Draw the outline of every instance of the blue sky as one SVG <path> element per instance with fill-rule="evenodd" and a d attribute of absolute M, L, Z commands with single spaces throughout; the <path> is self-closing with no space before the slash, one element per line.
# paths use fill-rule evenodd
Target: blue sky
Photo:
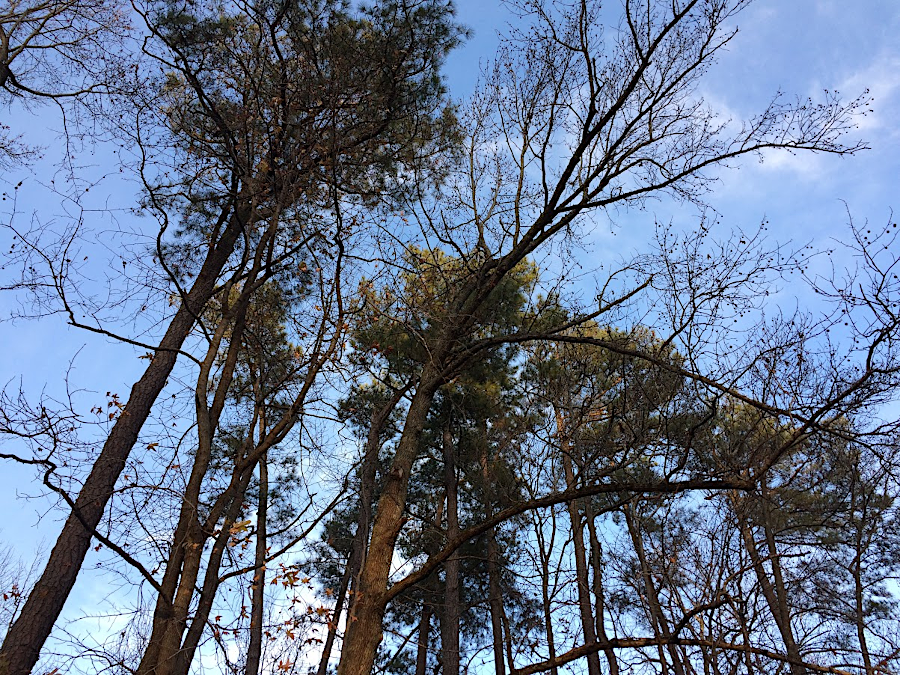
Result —
<path fill-rule="evenodd" d="M 714 107 L 740 119 L 762 109 L 775 91 L 818 98 L 823 88 L 835 89 L 852 98 L 868 88 L 874 98 L 873 113 L 862 120 L 859 135 L 873 148 L 849 159 L 822 155 L 770 156 L 763 164 L 748 159 L 737 170 L 725 171 L 709 202 L 724 215 L 724 225 L 751 229 L 767 217 L 772 236 L 780 241 L 811 242 L 827 246 L 830 237 L 845 237 L 848 210 L 856 220 L 885 224 L 892 206 L 900 210 L 900 4 L 894 0 L 758 0 L 738 17 L 739 35 L 705 82 L 703 94 Z M 11 295 L 0 293 L 0 382 L 16 389 L 19 379 L 33 401 L 44 391 L 59 398 L 65 391 L 63 376 L 72 362 L 71 383 L 99 398 L 108 390 L 126 395 L 141 366 L 133 349 L 66 327 L 60 315 L 37 321 L 7 320 L 17 303 Z M 46 162 L 0 177 L 0 193 L 23 179 L 15 220 L 24 225 L 35 214 L 44 222 L 64 223 L 71 210 L 48 190 L 51 163 L 57 150 L 52 130 L 60 128 L 57 109 L 49 106 L 27 111 L 3 111 L 4 121 L 25 135 L 25 139 L 46 146 Z M 0 540 L 11 543 L 23 558 L 32 557 L 42 539 L 51 546 L 59 527 L 60 511 L 47 512 L 47 499 L 24 500 L 21 496 L 41 494 L 31 470 L 0 462 L 0 513 L 7 514 L 0 525 Z M 449 58 L 447 74 L 451 92 L 460 100 L 472 91 L 480 65 L 486 63 L 497 45 L 496 30 L 503 30 L 510 13 L 492 0 L 459 0 L 459 19 L 474 30 L 471 39 Z M 663 201 L 646 212 L 622 216 L 615 227 L 603 226 L 594 234 L 596 245 L 626 254 L 649 238 L 654 217 L 664 221 L 673 216 L 691 221 L 692 211 Z M 88 200 L 89 205 L 113 205 L 126 227 L 137 188 L 116 178 L 103 181 Z M 103 590 L 89 574 L 80 580 L 73 602 L 86 605 L 94 603 Z M 83 159 L 97 175 L 118 170 L 104 149 Z M 88 223 L 97 232 L 109 225 L 99 214 L 89 214 Z M 9 233 L 0 230 L 0 248 L 8 251 Z M 0 204 L 4 220 L 9 219 L 8 201 Z"/>

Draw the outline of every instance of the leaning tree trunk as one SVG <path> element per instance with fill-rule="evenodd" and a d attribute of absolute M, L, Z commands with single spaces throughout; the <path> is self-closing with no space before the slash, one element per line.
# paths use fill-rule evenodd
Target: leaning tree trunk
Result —
<path fill-rule="evenodd" d="M 212 460 L 214 438 L 236 367 L 252 291 L 247 284 L 234 307 L 233 316 L 222 316 L 200 367 L 195 388 L 197 446 L 189 478 L 182 497 L 179 518 L 169 551 L 169 555 L 155 607 L 151 634 L 137 671 L 138 675 L 162 674 L 179 650 L 195 593 L 196 583 L 201 567 L 205 544 L 209 538 L 208 529 L 201 523 L 197 509 L 201 501 L 203 484 Z M 221 356 L 221 343 L 229 328 L 231 333 L 222 369 L 215 385 L 212 406 L 208 403 L 212 369 Z M 251 280 L 259 271 L 254 264 Z"/>
<path fill-rule="evenodd" d="M 338 667 L 338 675 L 371 675 L 378 647 L 381 642 L 389 576 L 396 541 L 402 527 L 410 472 L 419 452 L 421 435 L 436 391 L 442 381 L 434 365 L 428 364 L 419 380 L 419 386 L 411 401 L 402 435 L 390 470 L 385 478 L 385 485 L 378 503 L 365 562 L 362 567 Z"/>
<path fill-rule="evenodd" d="M 381 446 L 381 434 L 388 419 L 405 392 L 405 387 L 396 390 L 389 400 L 380 408 L 373 411 L 363 455 L 359 499 L 359 514 L 357 522 L 357 529 L 351 544 L 351 550 L 337 596 L 334 614 L 329 624 L 326 638 L 316 675 L 326 675 L 340 620 L 349 588 L 356 590 L 360 571 L 364 562 L 371 520 L 372 499 L 374 495 L 379 453 Z M 352 612 L 352 596 L 348 608 L 348 615 Z"/>
<path fill-rule="evenodd" d="M 763 520 L 762 527 L 768 550 L 769 563 L 771 567 L 771 574 L 766 570 L 751 528 L 745 514 L 738 514 L 739 524 L 743 541 L 752 563 L 756 576 L 780 633 L 790 662 L 791 675 L 806 675 L 806 670 L 802 665 L 802 656 L 794 636 L 782 567 L 766 503 L 765 493 L 759 497 Z M 732 500 L 733 504 L 739 504 L 739 497 L 733 496 Z M 763 482 L 762 491 L 766 489 Z"/>
<path fill-rule="evenodd" d="M 163 388 L 175 364 L 178 352 L 194 325 L 195 321 L 215 291 L 217 278 L 233 251 L 238 236 L 243 230 L 248 215 L 234 213 L 216 246 L 208 254 L 195 281 L 169 325 L 144 374 L 132 388 L 128 401 L 122 410 L 80 491 L 71 514 L 67 519 L 42 573 L 16 621 L 12 624 L 0 649 L 0 671 L 7 675 L 28 675 L 36 664 L 41 650 L 63 608 L 85 559 L 91 541 L 132 449 L 156 399 Z"/>
<path fill-rule="evenodd" d="M 685 675 L 685 669 L 681 656 L 676 645 L 668 643 L 671 637 L 668 620 L 662 609 L 649 563 L 647 559 L 639 523 L 632 506 L 628 504 L 623 509 L 627 526 L 637 555 L 647 603 L 652 625 L 657 635 L 665 643 L 672 663 L 672 668 L 676 675 Z M 667 670 L 662 645 L 659 645 L 659 652 L 664 671 Z"/>
<path fill-rule="evenodd" d="M 608 637 L 605 627 L 605 594 L 603 584 L 602 550 L 596 529 L 595 514 L 590 506 L 586 504 L 585 513 L 589 531 L 590 551 L 590 562 L 593 573 L 592 585 L 594 597 L 596 634 L 601 643 L 608 644 Z M 614 649 L 608 647 L 603 650 L 607 661 L 610 675 L 619 675 L 620 670 Z"/>

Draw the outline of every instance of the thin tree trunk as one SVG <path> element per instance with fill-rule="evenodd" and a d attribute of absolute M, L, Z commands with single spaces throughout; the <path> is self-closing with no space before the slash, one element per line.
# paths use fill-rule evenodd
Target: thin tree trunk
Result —
<path fill-rule="evenodd" d="M 502 612 L 502 598 L 499 580 L 498 552 L 493 527 L 486 533 L 487 541 L 487 562 L 489 578 L 489 602 L 493 640 L 494 670 L 496 675 L 505 675 L 506 671 L 503 649 Z M 490 518 L 492 514 L 485 517 Z"/>
<path fill-rule="evenodd" d="M 267 543 L 268 470 L 267 459 L 264 454 L 259 463 L 259 497 L 257 509 L 257 529 L 256 546 L 254 563 L 256 568 L 251 586 L 251 601 L 250 638 L 246 658 L 245 675 L 258 675 L 260 663 L 263 631 L 263 606 L 265 583 L 265 566 Z"/>
<path fill-rule="evenodd" d="M 434 612 L 432 600 L 438 593 L 438 580 L 435 572 L 424 581 L 424 595 L 422 611 L 420 621 L 415 675 L 424 675 L 427 664 L 427 657 L 431 631 L 431 618 Z M 440 529 L 444 515 L 444 507 L 445 499 L 441 498 L 437 505 L 433 523 L 436 530 Z M 439 550 L 439 546 L 435 543 L 426 547 L 427 555 L 433 555 Z"/>
<path fill-rule="evenodd" d="M 862 555 L 868 547 L 868 541 L 863 543 L 863 531 L 866 521 L 865 512 L 862 517 L 856 524 L 857 532 L 855 539 L 855 555 L 850 567 L 854 583 L 855 619 L 857 634 L 866 675 L 875 675 L 867 642 L 866 634 L 864 597 L 865 587 L 862 577 Z"/>
<path fill-rule="evenodd" d="M 642 535 L 632 506 L 628 504 L 623 508 L 628 529 L 638 558 L 652 624 L 657 635 L 667 640 L 671 637 L 668 621 L 662 610 L 655 584 L 645 552 Z M 668 651 L 672 664 L 672 668 L 677 675 L 685 675 L 685 668 L 677 646 L 669 644 Z M 664 671 L 667 670 L 662 644 L 660 648 L 660 656 Z"/>
<path fill-rule="evenodd" d="M 73 512 L 66 521 L 42 573 L 16 621 L 12 624 L 0 649 L 0 671 L 8 675 L 28 675 L 36 663 L 43 646 L 62 610 L 82 566 L 92 538 L 143 425 L 175 364 L 178 351 L 192 329 L 196 319 L 214 293 L 218 276 L 232 252 L 237 238 L 248 218 L 234 214 L 215 248 L 209 252 L 189 292 L 173 318 L 150 363 L 143 375 L 133 387 L 127 402 L 113 427 L 76 500 Z"/>
<path fill-rule="evenodd" d="M 353 552 L 347 562 L 344 573 L 341 579 L 334 612 L 332 617 L 328 624 L 328 631 L 317 671 L 317 675 L 327 675 L 327 670 L 336 635 L 352 574 L 352 560 Z"/>
<path fill-rule="evenodd" d="M 459 578 L 460 558 L 458 549 L 451 554 L 444 565 L 445 573 L 445 582 L 443 612 L 441 616 L 442 669 L 444 675 L 459 675 L 460 667 L 460 620 L 461 616 Z M 447 504 L 446 511 L 447 526 L 446 531 L 447 540 L 451 540 L 459 534 L 458 505 L 458 481 L 456 469 L 456 449 L 453 443 L 449 405 L 446 407 L 442 439 L 444 465 L 444 480 Z"/>
<path fill-rule="evenodd" d="M 578 600 L 581 623 L 585 644 L 593 644 L 597 642 L 588 575 L 587 559 L 584 541 L 584 528 L 578 500 L 572 500 L 566 503 L 571 526 L 574 547 Z M 557 408 L 556 413 L 557 432 L 567 489 L 575 489 L 576 483 L 571 451 L 562 411 Z M 599 653 L 593 652 L 586 656 L 589 675 L 600 675 Z"/>
<path fill-rule="evenodd" d="M 221 318 L 200 368 L 195 389 L 195 402 L 197 426 L 197 447 L 189 479 L 184 491 L 178 520 L 162 582 L 163 593 L 158 593 L 150 638 L 137 671 L 139 675 L 165 672 L 167 666 L 159 665 L 173 658 L 180 648 L 195 591 L 197 578 L 202 564 L 203 550 L 209 536 L 200 522 L 198 511 L 204 481 L 210 466 L 214 437 L 232 380 L 246 325 L 246 316 L 252 292 L 247 284 L 235 306 L 234 316 Z M 230 327 L 231 333 L 223 369 L 214 390 L 212 406 L 209 405 L 210 374 L 220 355 L 221 343 Z M 258 270 L 255 264 L 251 279 Z M 250 430 L 250 441 L 255 430 Z"/>
<path fill-rule="evenodd" d="M 416 660 L 415 675 L 425 675 L 427 664 L 428 645 L 430 640 L 431 618 L 433 610 L 431 604 L 426 600 L 423 605 L 420 617 L 418 636 L 417 656 Z"/>
<path fill-rule="evenodd" d="M 485 532 L 488 574 L 489 578 L 489 594 L 488 598 L 491 622 L 493 643 L 494 667 L 495 675 L 505 675 L 506 671 L 505 665 L 502 614 L 502 596 L 499 575 L 499 556 L 494 527 Z M 493 516 L 493 480 L 490 469 L 486 423 L 484 420 L 479 420 L 479 458 L 482 474 L 483 487 L 482 492 L 484 502 L 483 506 L 485 520 L 490 520 Z"/>
<path fill-rule="evenodd" d="M 231 535 L 231 529 L 241 511 L 244 495 L 255 467 L 251 466 L 245 469 L 244 477 L 232 492 L 230 503 L 219 533 L 214 541 L 207 565 L 202 586 L 198 595 L 199 601 L 180 649 L 171 658 L 172 667 L 160 669 L 159 675 L 187 675 L 203 633 L 205 631 L 214 600 L 220 584 L 219 572 L 221 561 Z"/>
<path fill-rule="evenodd" d="M 775 541 L 768 523 L 768 516 L 764 508 L 764 521 L 763 528 L 769 550 L 770 564 L 772 571 L 771 576 L 765 568 L 752 532 L 745 516 L 739 512 L 740 502 L 736 495 L 732 495 L 732 502 L 735 506 L 742 538 L 752 563 L 754 571 L 770 610 L 781 635 L 788 656 L 791 660 L 790 667 L 792 675 L 805 675 L 806 671 L 800 664 L 802 660 L 800 652 L 795 640 L 790 619 L 790 615 L 784 595 L 786 591 Z"/>
<path fill-rule="evenodd" d="M 608 643 L 608 636 L 605 629 L 605 596 L 603 582 L 602 551 L 596 529 L 593 510 L 589 506 L 585 506 L 586 518 L 588 526 L 590 546 L 590 562 L 593 573 L 592 587 L 594 596 L 596 633 L 601 643 Z M 611 647 L 603 650 L 607 661 L 610 675 L 619 675 L 619 667 L 615 652 Z"/>
<path fill-rule="evenodd" d="M 540 518 L 533 515 L 533 521 L 538 542 L 538 552 L 541 568 L 541 591 L 544 626 L 548 649 L 548 659 L 553 665 L 550 670 L 550 675 L 558 675 L 558 667 L 555 663 L 557 654 L 556 653 L 551 606 L 550 585 L 550 559 L 556 532 L 556 510 L 552 507 L 549 511 L 552 523 L 552 528 L 549 542 L 545 542 L 541 526 Z"/>
<path fill-rule="evenodd" d="M 352 614 L 353 598 L 357 589 L 360 570 L 364 562 L 371 520 L 371 511 L 376 479 L 379 452 L 381 448 L 381 435 L 388 418 L 407 390 L 405 387 L 396 390 L 384 406 L 373 411 L 364 451 L 360 480 L 359 511 L 356 531 L 336 602 L 335 612 L 329 627 L 316 675 L 327 675 L 327 670 L 349 586 L 354 592 L 348 604 L 348 615 Z"/>

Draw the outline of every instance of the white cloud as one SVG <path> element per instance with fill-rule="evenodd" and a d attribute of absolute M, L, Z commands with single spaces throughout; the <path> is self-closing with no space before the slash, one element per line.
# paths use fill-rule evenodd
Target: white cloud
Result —
<path fill-rule="evenodd" d="M 882 53 L 865 67 L 845 79 L 841 85 L 841 92 L 849 96 L 854 96 L 868 89 L 869 95 L 873 100 L 871 108 L 875 112 L 869 112 L 858 121 L 859 129 L 866 131 L 889 129 L 895 131 L 897 117 L 900 112 L 900 64 L 900 54 L 890 53 Z"/>

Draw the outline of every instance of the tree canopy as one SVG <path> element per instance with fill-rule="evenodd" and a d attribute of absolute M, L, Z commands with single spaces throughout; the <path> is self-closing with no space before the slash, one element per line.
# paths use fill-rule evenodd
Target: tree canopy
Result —
<path fill-rule="evenodd" d="M 775 93 L 769 104 L 742 121 L 725 117 L 703 98 L 703 79 L 735 38 L 746 0 L 625 0 L 615 16 L 597 1 L 510 2 L 510 29 L 469 99 L 451 99 L 442 72 L 446 55 L 465 40 L 466 30 L 446 0 L 231 2 L 47 0 L 0 9 L 0 94 L 10 106 L 56 105 L 71 147 L 114 150 L 114 169 L 138 187 L 128 221 L 113 213 L 114 233 L 90 234 L 84 210 L 61 226 L 41 211 L 24 227 L 13 202 L 1 286 L 35 322 L 61 319 L 93 338 L 127 346 L 142 363 L 128 394 L 97 397 L 73 380 L 65 397 L 37 396 L 11 381 L 0 396 L 0 458 L 34 469 L 34 489 L 53 496 L 64 523 L 50 553 L 29 576 L 0 560 L 4 622 L 0 675 L 97 671 L 163 675 L 210 672 L 416 673 L 638 673 L 727 675 L 759 672 L 888 675 L 900 665 L 897 401 L 900 392 L 898 226 L 848 226 L 842 256 L 824 273 L 815 248 L 776 241 L 765 229 L 728 231 L 711 206 L 723 171 L 777 153 L 852 156 L 867 147 L 856 128 L 872 101 L 828 91 L 817 101 Z M 645 212 L 650 204 L 677 205 L 690 222 L 648 225 L 642 249 L 595 257 L 586 252 L 602 218 Z M 87 574 L 111 585 L 99 629 L 85 630 L 66 604 Z M 0 128 L 0 180 L 32 159 L 19 130 Z M 93 176 L 67 149 L 57 192 L 77 205 Z M 88 260 L 99 242 L 114 266 Z"/>

